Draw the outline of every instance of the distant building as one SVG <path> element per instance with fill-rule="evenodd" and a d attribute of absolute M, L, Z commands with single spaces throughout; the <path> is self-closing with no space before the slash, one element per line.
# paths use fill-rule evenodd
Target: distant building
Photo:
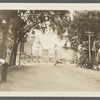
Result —
<path fill-rule="evenodd" d="M 41 62 L 42 58 L 42 44 L 39 38 L 35 38 L 35 39 L 32 45 L 32 55 L 34 58 L 35 63 L 37 60 L 37 62 Z"/>
<path fill-rule="evenodd" d="M 42 62 L 47 63 L 49 62 L 49 49 L 43 49 L 42 52 Z"/>
<path fill-rule="evenodd" d="M 34 41 L 34 39 L 29 38 L 28 37 L 27 42 L 23 42 L 22 44 L 21 51 L 20 53 L 20 43 L 17 50 L 17 64 L 19 61 L 19 56 L 21 52 L 21 59 L 23 59 L 25 61 L 30 61 L 31 60 L 32 52 L 32 44 Z"/>
<path fill-rule="evenodd" d="M 53 64 L 54 58 L 54 52 L 53 48 L 50 48 L 49 51 L 49 62 L 52 62 Z"/>

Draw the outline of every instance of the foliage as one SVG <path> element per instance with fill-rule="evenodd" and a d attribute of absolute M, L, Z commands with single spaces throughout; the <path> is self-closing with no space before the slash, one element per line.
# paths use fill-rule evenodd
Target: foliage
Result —
<path fill-rule="evenodd" d="M 77 37 L 76 40 L 80 43 L 78 44 L 82 44 L 84 48 L 88 43 L 88 35 L 85 33 L 89 31 L 91 32 L 95 32 L 91 34 L 95 35 L 93 36 L 91 36 L 91 42 L 92 44 L 94 40 L 99 40 L 100 28 L 99 29 L 100 25 L 100 11 L 90 11 L 84 10 L 86 11 L 74 11 L 73 20 L 71 25 L 71 29 L 69 31 L 70 35 L 74 37 L 72 38 Z M 72 40 L 75 41 L 75 40 L 76 39 Z"/>
<path fill-rule="evenodd" d="M 70 22 L 70 15 L 69 17 L 70 12 L 68 10 L 64 11 L 48 10 L 18 10 L 0 10 L 0 26 L 3 28 L 0 30 L 3 30 L 3 37 L 4 35 L 2 45 L 3 47 L 2 52 L 4 51 L 5 46 L 6 42 L 5 40 L 10 37 L 11 38 L 10 42 L 11 42 L 10 46 L 9 46 L 12 51 L 11 59 L 11 63 L 14 64 L 15 64 L 16 60 L 17 48 L 20 43 L 24 41 L 24 43 L 27 39 L 27 33 L 31 31 L 32 30 L 34 35 L 34 30 L 36 29 L 41 30 L 44 34 L 45 32 L 45 31 L 48 27 L 52 29 L 54 32 L 55 33 L 61 37 L 62 37 L 62 35 L 69 26 Z M 6 24 L 2 24 L 3 19 L 4 20 L 6 21 Z M 50 22 L 49 23 L 49 24 L 46 23 Z M 4 53 L 0 53 L 3 54 L 4 54 Z M 6 32 L 5 30 L 6 28 Z"/>
<path fill-rule="evenodd" d="M 91 53 L 92 51 L 93 53 L 92 49 L 94 49 L 93 44 L 94 40 L 96 44 L 95 46 L 96 48 L 96 53 L 97 51 L 98 50 L 100 46 L 97 44 L 100 42 L 99 40 L 100 36 L 99 38 L 100 32 L 100 11 L 94 10 L 92 11 L 84 10 L 82 11 L 74 11 L 73 18 L 73 20 L 71 24 L 71 28 L 69 30 L 70 38 L 69 38 L 72 44 L 73 49 L 76 49 L 77 50 L 78 45 L 81 44 L 81 46 L 85 49 L 83 50 L 87 50 L 87 53 L 89 48 L 88 41 L 88 33 L 85 32 L 94 32 L 92 33 L 90 34 L 94 36 L 91 36 Z M 92 57 L 93 55 L 93 54 L 92 52 Z"/>

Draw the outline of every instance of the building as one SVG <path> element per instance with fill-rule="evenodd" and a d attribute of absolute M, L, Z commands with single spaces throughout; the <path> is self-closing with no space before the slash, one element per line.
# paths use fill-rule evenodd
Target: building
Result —
<path fill-rule="evenodd" d="M 53 63 L 54 59 L 54 52 L 53 48 L 50 48 L 49 51 L 49 62 Z"/>
<path fill-rule="evenodd" d="M 34 41 L 34 39 L 29 38 L 28 37 L 27 42 L 23 42 L 21 46 L 21 52 L 20 49 L 20 43 L 17 50 L 17 63 L 19 63 L 19 59 L 21 59 L 21 62 L 28 62 L 32 61 L 32 44 Z M 21 56 L 21 57 L 20 58 L 20 56 Z"/>
<path fill-rule="evenodd" d="M 35 38 L 35 39 L 32 45 L 32 54 L 34 62 L 41 62 L 42 60 L 42 44 L 39 38 Z"/>
<path fill-rule="evenodd" d="M 49 61 L 49 49 L 43 49 L 42 52 L 42 62 L 44 63 L 48 63 Z"/>

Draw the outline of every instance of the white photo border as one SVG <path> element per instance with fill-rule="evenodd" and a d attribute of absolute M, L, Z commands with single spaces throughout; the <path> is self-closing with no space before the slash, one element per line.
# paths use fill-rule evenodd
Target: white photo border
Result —
<path fill-rule="evenodd" d="M 98 3 L 0 3 L 0 10 L 100 10 L 100 4 Z M 1 96 L 6 97 L 100 97 L 100 92 L 19 92 L 21 91 L 17 92 L 13 92 L 14 91 L 10 92 L 0 92 L 0 97 L 3 97 Z"/>

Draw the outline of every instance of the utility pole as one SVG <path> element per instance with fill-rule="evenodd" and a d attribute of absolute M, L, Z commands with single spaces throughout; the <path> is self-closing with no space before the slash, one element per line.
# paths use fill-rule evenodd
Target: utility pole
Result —
<path fill-rule="evenodd" d="M 89 61 L 91 61 L 91 36 L 95 36 L 91 33 L 95 33 L 93 32 L 87 31 L 89 32 L 84 32 L 87 33 L 88 37 L 89 45 Z"/>

